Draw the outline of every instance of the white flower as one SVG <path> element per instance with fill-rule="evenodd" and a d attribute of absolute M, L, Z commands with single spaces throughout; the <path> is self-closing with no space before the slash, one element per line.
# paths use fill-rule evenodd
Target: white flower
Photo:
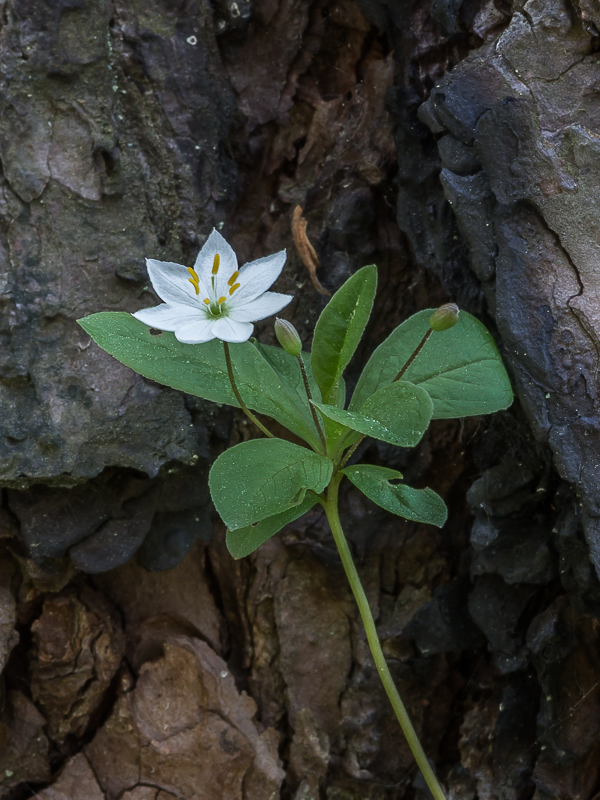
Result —
<path fill-rule="evenodd" d="M 227 342 L 244 342 L 252 335 L 254 322 L 276 314 L 292 300 L 291 296 L 266 291 L 280 274 L 286 259 L 285 250 L 249 263 L 238 270 L 237 259 L 231 247 L 214 228 L 197 258 L 193 269 L 174 263 L 147 259 L 148 272 L 154 289 L 164 303 L 158 306 L 135 312 L 133 316 L 147 325 L 160 330 L 173 332 L 181 343 L 198 344 L 217 338 Z"/>

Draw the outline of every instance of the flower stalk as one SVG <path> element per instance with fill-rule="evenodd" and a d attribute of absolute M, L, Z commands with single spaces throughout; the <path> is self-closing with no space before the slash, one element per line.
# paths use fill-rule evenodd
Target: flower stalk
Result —
<path fill-rule="evenodd" d="M 244 402 L 241 396 L 235 380 L 228 341 L 223 341 L 225 357 L 229 379 L 232 387 L 233 392 L 240 407 L 249 419 L 269 438 L 274 438 L 274 436 L 255 416 L 248 408 Z"/>

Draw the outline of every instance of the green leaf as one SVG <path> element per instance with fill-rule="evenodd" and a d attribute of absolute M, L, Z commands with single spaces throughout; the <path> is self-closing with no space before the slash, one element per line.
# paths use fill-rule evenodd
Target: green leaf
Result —
<path fill-rule="evenodd" d="M 403 375 L 404 379 L 425 389 L 433 401 L 433 419 L 450 418 L 490 413 L 507 407 L 512 403 L 513 397 L 509 379 L 491 335 L 479 321 L 465 311 L 461 311 L 458 323 L 444 332 L 433 332 L 421 351 Z M 349 406 L 350 410 L 359 411 L 371 395 L 381 387 L 390 384 L 408 360 L 429 328 L 429 318 L 435 309 L 420 311 L 403 323 L 374 351 L 361 376 Z"/>
<path fill-rule="evenodd" d="M 314 376 L 321 389 L 323 402 L 327 404 L 336 404 L 338 399 L 338 385 L 343 372 L 355 351 L 363 333 L 372 309 L 377 285 L 377 272 L 375 266 L 367 266 L 359 270 L 338 290 L 324 309 L 317 322 L 313 340 L 311 360 Z"/>
<path fill-rule="evenodd" d="M 332 474 L 333 464 L 330 460 L 305 448 L 278 438 L 251 440 L 237 445 L 227 450 L 219 456 L 213 465 L 209 475 L 209 485 L 213 501 L 221 517 L 230 530 L 236 530 L 256 523 L 303 503 L 307 490 L 320 494 L 328 484 Z"/>
<path fill-rule="evenodd" d="M 413 447 L 420 441 L 429 424 L 433 411 L 433 404 L 427 392 L 422 388 L 405 381 L 398 381 L 381 388 L 367 400 L 358 413 L 316 403 L 314 404 L 324 416 L 366 436 L 370 436 L 401 447 Z"/>
<path fill-rule="evenodd" d="M 226 545 L 233 558 L 240 559 L 250 554 L 266 541 L 282 529 L 285 525 L 295 521 L 306 513 L 318 502 L 318 497 L 312 492 L 308 491 L 302 503 L 276 515 L 269 517 L 254 525 L 250 525 L 233 531 L 228 530 L 226 536 Z"/>
<path fill-rule="evenodd" d="M 340 377 L 338 387 L 338 394 L 336 404 L 338 408 L 345 408 L 346 402 L 346 396 L 347 392 L 346 383 L 343 377 Z M 318 397 L 312 398 L 316 401 L 318 401 Z"/>
<path fill-rule="evenodd" d="M 120 361 L 145 377 L 174 388 L 211 401 L 239 407 L 231 388 L 224 355 L 223 343 L 217 339 L 197 346 L 179 343 L 172 333 L 164 332 L 159 335 L 151 335 L 149 327 L 125 312 L 103 312 L 80 319 L 79 323 L 98 345 Z M 249 408 L 273 418 L 318 449 L 320 442 L 314 427 L 307 401 L 302 405 L 283 379 L 252 343 L 231 344 L 230 349 L 236 382 L 242 397 Z"/>
<path fill-rule="evenodd" d="M 399 479 L 403 475 L 395 470 L 369 465 L 355 465 L 342 470 L 352 483 L 374 502 L 385 509 L 409 520 L 431 524 L 442 528 L 447 518 L 447 511 L 445 503 L 437 493 L 430 489 L 418 490 L 403 484 L 393 485 L 389 481 Z"/>
<path fill-rule="evenodd" d="M 349 435 L 353 433 L 348 427 L 335 421 L 331 418 L 324 416 L 321 421 L 323 425 L 327 446 L 327 455 L 331 458 L 336 458 L 339 453 L 348 444 L 341 444 L 347 440 Z M 319 404 L 315 404 L 318 409 Z"/>

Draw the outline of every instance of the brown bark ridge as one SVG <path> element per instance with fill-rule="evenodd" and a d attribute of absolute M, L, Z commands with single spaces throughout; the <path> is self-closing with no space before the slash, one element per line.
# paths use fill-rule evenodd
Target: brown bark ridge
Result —
<path fill-rule="evenodd" d="M 361 265 L 377 263 L 380 283 L 376 312 L 348 376 L 350 388 L 368 354 L 404 317 L 452 299 L 493 327 L 517 391 L 515 408 L 491 418 L 436 422 L 421 445 L 411 452 L 365 441 L 363 458 L 401 469 L 409 483 L 434 487 L 449 503 L 449 521 L 443 532 L 388 516 L 346 486 L 343 517 L 394 676 L 450 800 L 594 800 L 600 797 L 600 537 L 598 356 L 600 232 L 600 7 L 596 0 L 408 0 L 404 3 L 362 0 L 203 0 L 0 0 L 0 424 L 0 668 L 0 799 L 5 800 L 387 800 L 428 797 L 382 691 L 322 513 L 314 510 L 241 562 L 231 560 L 209 502 L 206 477 L 211 460 L 228 445 L 254 435 L 240 415 L 143 380 L 94 346 L 75 320 L 98 310 L 135 310 L 156 303 L 144 265 L 145 256 L 189 264 L 215 225 L 245 261 L 287 246 L 290 258 L 276 289 L 296 296 L 288 314 L 307 343 L 326 298 L 317 292 L 292 240 L 292 210 L 301 206 L 325 290 L 332 292 Z M 263 341 L 274 342 L 270 321 L 256 328 Z"/>

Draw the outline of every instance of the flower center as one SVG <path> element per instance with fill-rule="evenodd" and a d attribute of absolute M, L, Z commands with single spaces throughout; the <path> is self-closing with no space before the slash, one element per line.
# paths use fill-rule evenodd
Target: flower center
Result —
<path fill-rule="evenodd" d="M 213 263 L 211 279 L 211 293 L 212 297 L 207 297 L 203 301 L 211 315 L 216 316 L 221 316 L 225 314 L 226 310 L 226 306 L 227 296 L 216 297 L 216 277 L 218 273 L 220 265 L 220 254 L 215 254 Z M 236 282 L 240 272 L 236 270 L 232 275 L 227 282 L 228 288 L 228 295 L 231 297 L 240 286 L 240 283 Z M 194 287 L 197 296 L 199 293 L 199 277 L 193 268 L 188 267 L 188 271 L 190 275 L 189 281 Z"/>

